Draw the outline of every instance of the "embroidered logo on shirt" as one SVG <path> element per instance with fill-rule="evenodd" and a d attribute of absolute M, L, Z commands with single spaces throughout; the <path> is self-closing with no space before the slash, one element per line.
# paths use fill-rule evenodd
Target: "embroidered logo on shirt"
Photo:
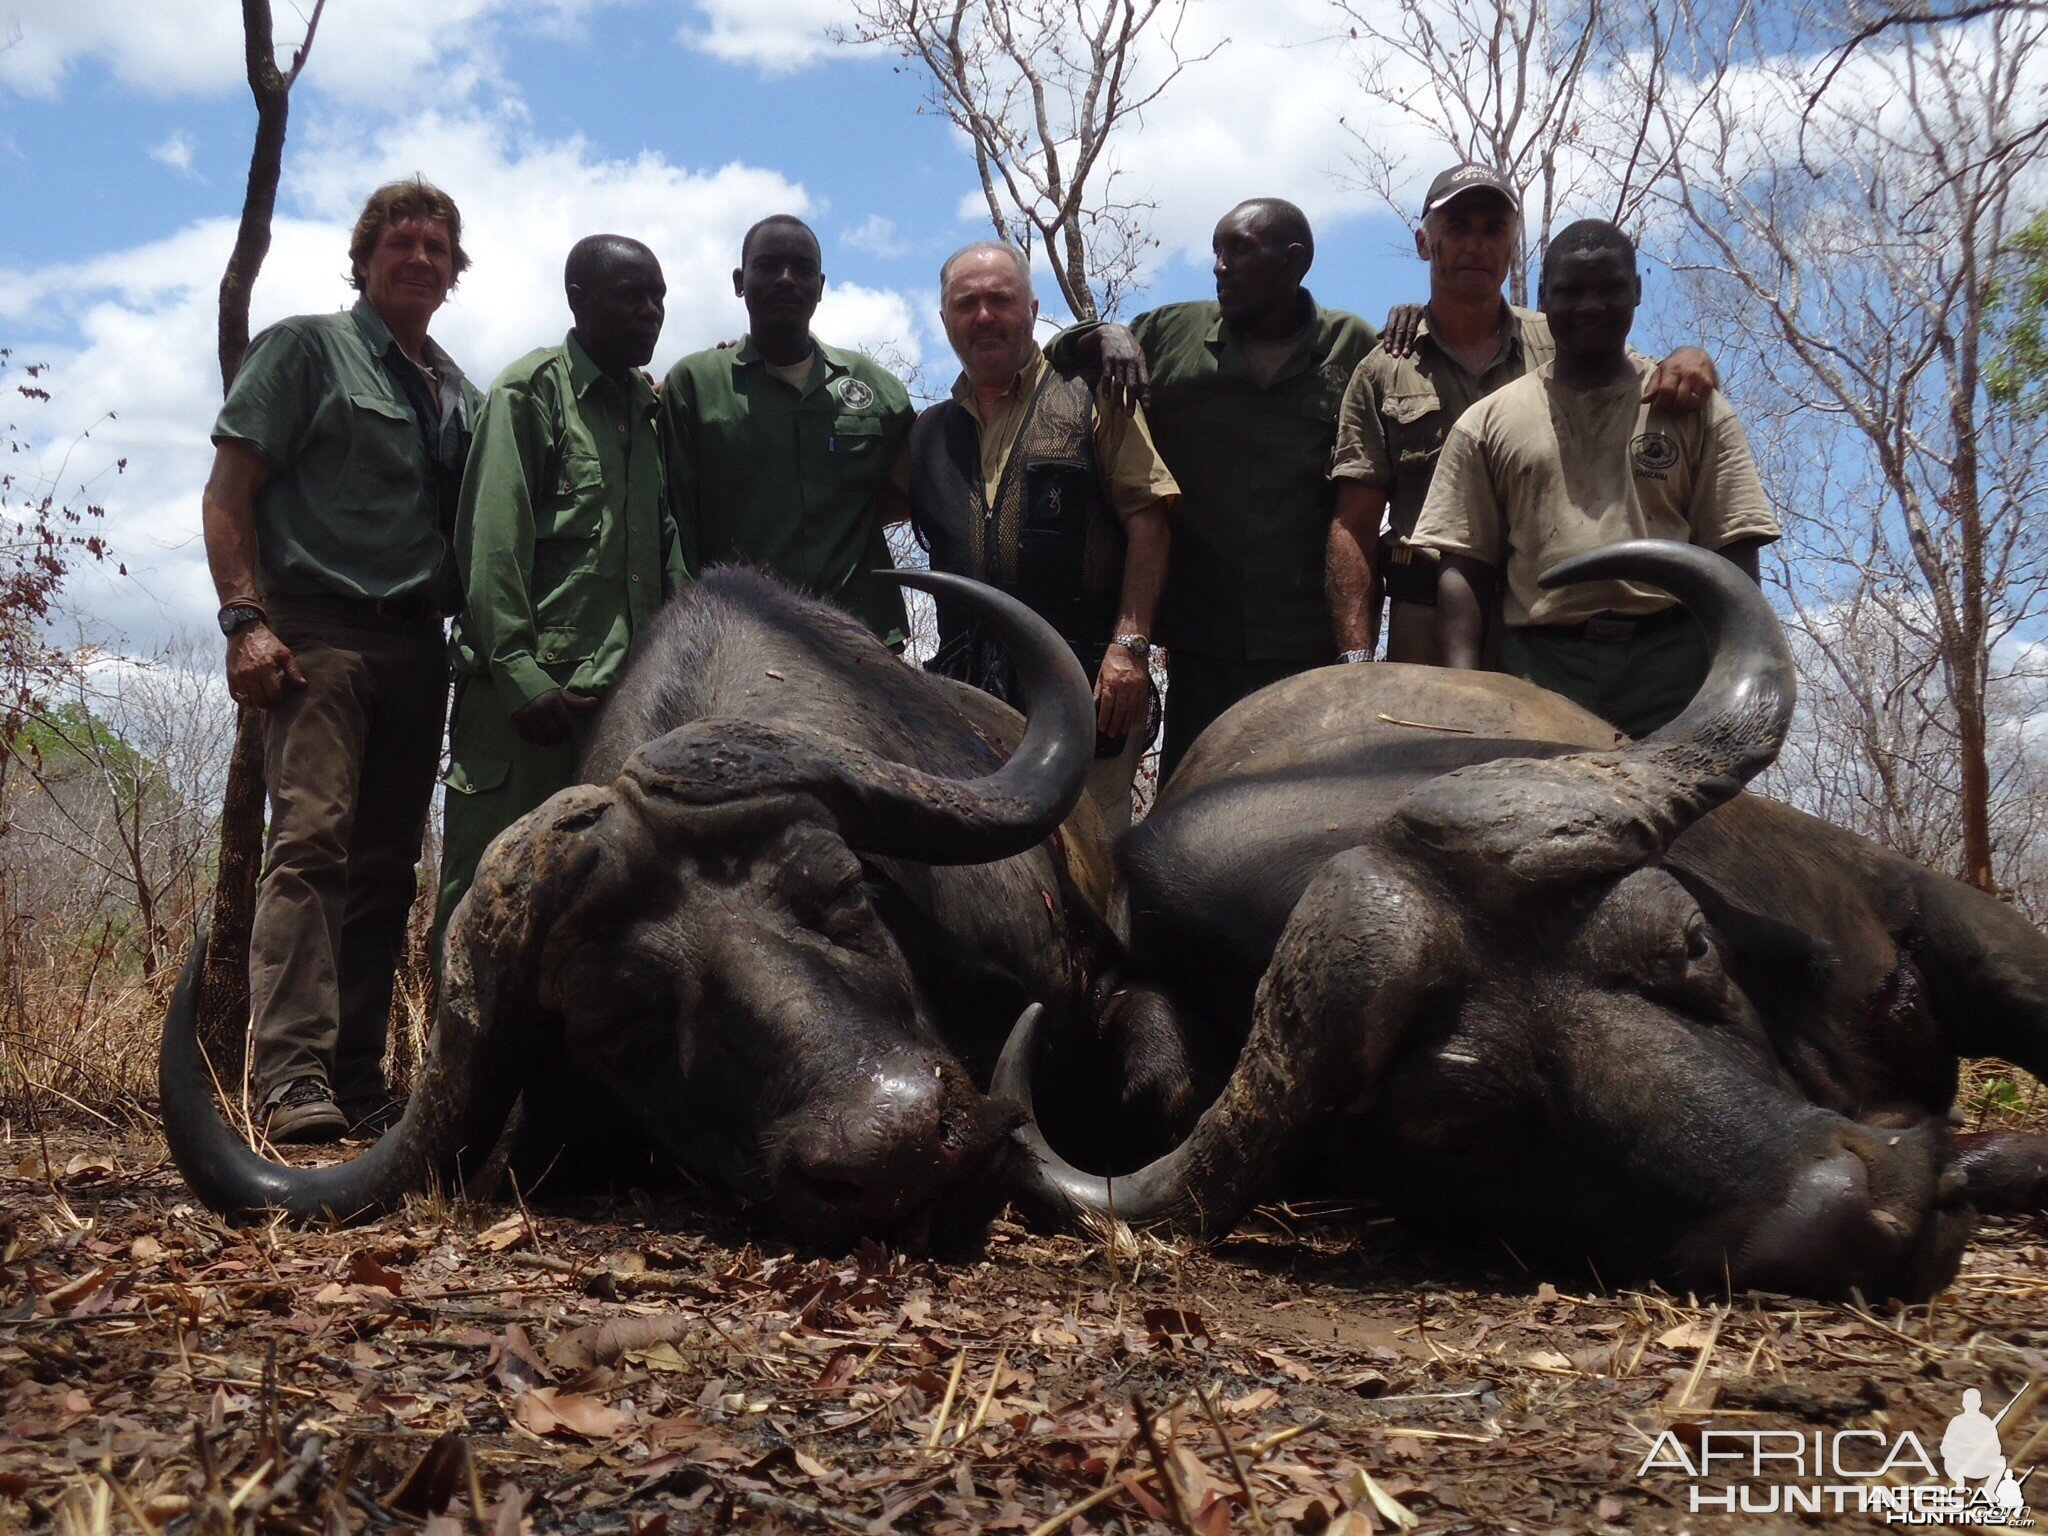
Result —
<path fill-rule="evenodd" d="M 1672 436 L 1661 432 L 1648 432 L 1636 436 L 1631 443 L 1631 457 L 1637 473 L 1661 480 L 1679 463 L 1679 448 Z"/>
<path fill-rule="evenodd" d="M 863 411 L 872 406 L 876 399 L 874 390 L 862 380 L 849 376 L 845 376 L 836 382 L 835 389 L 841 402 L 848 410 Z"/>

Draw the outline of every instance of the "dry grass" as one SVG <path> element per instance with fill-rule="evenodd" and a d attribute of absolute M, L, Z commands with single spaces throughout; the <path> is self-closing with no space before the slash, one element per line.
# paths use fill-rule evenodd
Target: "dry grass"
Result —
<path fill-rule="evenodd" d="M 0 977 L 0 1113 L 27 1118 L 50 1111 L 65 1119 L 117 1128 L 153 1120 L 157 1041 L 171 977 L 150 978 L 107 961 L 104 955 L 74 953 L 39 965 L 10 965 Z"/>
<path fill-rule="evenodd" d="M 155 1123 L 157 1044 L 177 967 L 167 964 L 148 976 L 105 937 L 80 939 L 43 952 L 0 933 L 0 1115 L 27 1121 L 44 1112 L 81 1125 L 97 1123 L 107 1129 Z M 430 864 L 411 917 L 393 996 L 388 1067 L 394 1090 L 403 1095 L 418 1070 L 433 1013 L 433 982 L 430 947 L 434 883 Z M 169 953 L 181 956 L 192 931 L 188 921 L 178 924 Z"/>

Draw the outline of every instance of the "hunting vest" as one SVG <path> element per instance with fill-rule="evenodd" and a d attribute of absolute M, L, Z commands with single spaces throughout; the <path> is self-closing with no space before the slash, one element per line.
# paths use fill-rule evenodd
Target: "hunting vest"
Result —
<path fill-rule="evenodd" d="M 1125 538 L 1098 468 L 1094 439 L 1093 390 L 1084 375 L 1048 367 L 1029 403 L 991 502 L 982 470 L 978 423 L 968 408 L 949 398 L 920 415 L 909 436 L 912 525 L 935 570 L 975 578 L 1018 598 L 1048 622 L 1070 646 L 1092 683 L 1113 633 L 1123 577 Z M 942 598 L 937 600 L 940 644 L 928 669 L 976 685 L 1014 704 L 1017 694 L 1007 659 L 965 614 Z"/>

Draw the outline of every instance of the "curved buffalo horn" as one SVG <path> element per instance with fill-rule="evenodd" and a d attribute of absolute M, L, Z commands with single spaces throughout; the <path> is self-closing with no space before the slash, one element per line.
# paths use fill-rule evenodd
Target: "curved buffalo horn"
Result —
<path fill-rule="evenodd" d="M 1549 759 L 1503 758 L 1447 773 L 1411 791 L 1395 810 L 1396 824 L 1440 864 L 1485 898 L 1620 873 L 1657 857 L 1695 820 L 1729 799 L 1776 757 L 1788 729 L 1796 696 L 1792 659 L 1781 629 L 1757 585 L 1719 554 L 1665 540 L 1635 540 L 1563 561 L 1540 578 L 1546 588 L 1592 579 L 1629 578 L 1658 585 L 1678 596 L 1703 626 L 1712 658 L 1708 674 L 1686 709 L 1663 728 L 1628 746 Z"/>
<path fill-rule="evenodd" d="M 933 572 L 882 572 L 905 585 L 948 597 L 970 611 L 1001 643 L 1013 664 L 1022 696 L 1027 729 L 1015 750 L 997 772 L 974 781 L 944 778 L 800 728 L 713 717 L 689 723 L 642 747 L 627 761 L 617 785 L 624 792 L 706 806 L 778 790 L 809 793 L 827 805 L 850 845 L 863 852 L 933 864 L 981 863 L 1020 854 L 1053 833 L 1078 802 L 1094 755 L 1095 715 L 1089 683 L 1072 651 L 1054 630 L 1019 600 L 970 579 Z"/>
<path fill-rule="evenodd" d="M 505 1125 L 526 1073 L 534 1037 L 532 997 L 538 953 L 555 914 L 571 899 L 588 898 L 602 847 L 581 834 L 606 814 L 612 798 L 604 791 L 579 788 L 560 794 L 500 836 L 485 854 L 471 890 L 452 916 L 445 937 L 440 997 L 426 1061 L 401 1119 L 360 1156 L 334 1166 L 302 1169 L 275 1162 L 253 1150 L 223 1121 L 197 1031 L 197 1007 L 205 938 L 197 938 L 168 1009 L 158 1065 L 164 1131 L 176 1164 L 198 1197 L 214 1210 L 236 1217 L 277 1210 L 302 1219 L 349 1220 L 387 1210 L 437 1177 L 456 1183 L 486 1160 Z"/>
<path fill-rule="evenodd" d="M 1457 978 L 1465 939 L 1447 907 L 1361 849 L 1332 857 L 1303 893 L 1260 985 L 1252 1028 L 1229 1081 L 1182 1144 L 1131 1174 L 1112 1178 L 1083 1172 L 1052 1151 L 1037 1123 L 1032 1088 L 1042 1011 L 1035 1003 L 1022 1015 L 997 1064 L 990 1096 L 1023 1105 L 1024 1121 L 1013 1134 L 1023 1154 L 1013 1172 L 1012 1194 L 1035 1218 L 1059 1224 L 1084 1213 L 1118 1218 L 1137 1226 L 1170 1221 L 1212 1236 L 1228 1230 L 1272 1183 L 1298 1132 L 1334 1110 L 1365 1111 L 1423 998 Z"/>

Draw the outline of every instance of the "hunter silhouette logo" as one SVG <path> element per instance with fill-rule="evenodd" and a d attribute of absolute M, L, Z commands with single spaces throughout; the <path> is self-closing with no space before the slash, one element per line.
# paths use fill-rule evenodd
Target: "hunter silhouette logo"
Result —
<path fill-rule="evenodd" d="M 1891 1434 L 1874 1428 L 1817 1431 L 1702 1428 L 1682 1439 L 1674 1428 L 1659 1434 L 1637 1470 L 1639 1480 L 1658 1472 L 1686 1477 L 1689 1510 L 1694 1513 L 1861 1513 L 1882 1515 L 1887 1524 L 2030 1528 L 2036 1524 L 2024 1491 L 2033 1469 L 2020 1473 L 2009 1463 L 2000 1426 L 2024 1393 L 2016 1395 L 1995 1415 L 1984 1413 L 1982 1394 L 1973 1387 L 1963 1392 L 1960 1410 L 1948 1422 L 1939 1442 L 1939 1466 L 1913 1430 Z"/>
<path fill-rule="evenodd" d="M 2012 1403 L 1996 1419 L 1981 1412 L 1981 1393 L 1973 1387 L 1963 1393 L 1962 1411 L 1952 1418 L 1940 1442 L 1943 1469 L 1958 1490 L 1974 1482 L 1998 1509 L 2025 1516 L 2024 1479 L 2016 1476 L 2004 1457 L 1998 1424 Z"/>

